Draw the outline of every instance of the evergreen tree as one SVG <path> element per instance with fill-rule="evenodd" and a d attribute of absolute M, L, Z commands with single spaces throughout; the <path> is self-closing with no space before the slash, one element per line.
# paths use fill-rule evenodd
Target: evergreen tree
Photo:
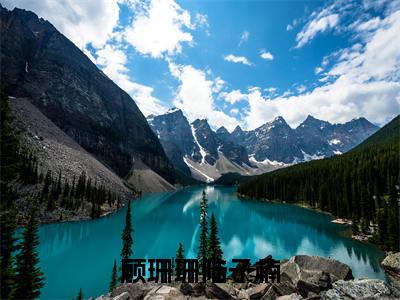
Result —
<path fill-rule="evenodd" d="M 16 214 L 14 209 L 11 209 L 5 212 L 4 212 L 0 219 L 0 234 L 1 238 L 0 243 L 1 267 L 1 299 L 8 299 L 12 298 L 15 287 L 15 267 L 14 262 L 13 253 L 15 249 L 15 242 L 16 240 L 14 235 L 16 227 Z"/>
<path fill-rule="evenodd" d="M 117 267 L 116 260 L 114 260 L 114 262 L 112 270 L 111 278 L 109 286 L 109 292 L 112 292 L 116 287 L 118 283 L 117 271 Z"/>
<path fill-rule="evenodd" d="M 78 293 L 77 300 L 83 300 L 84 298 L 82 289 L 80 288 L 79 292 Z"/>
<path fill-rule="evenodd" d="M 183 246 L 181 242 L 179 242 L 179 244 L 176 254 L 176 259 L 183 259 L 185 258 L 184 253 L 184 251 Z"/>
<path fill-rule="evenodd" d="M 202 196 L 202 198 L 200 204 L 200 232 L 198 252 L 198 257 L 199 265 L 202 266 L 204 258 L 205 259 L 207 259 L 208 255 L 208 229 L 207 214 L 208 202 L 207 197 L 205 191 L 203 191 Z"/>
<path fill-rule="evenodd" d="M 51 170 L 48 170 L 46 174 L 42 191 L 42 198 L 47 196 L 48 195 L 50 190 L 50 186 L 52 182 L 52 175 Z"/>
<path fill-rule="evenodd" d="M 125 226 L 123 230 L 122 237 L 123 246 L 121 252 L 121 258 L 124 259 L 128 259 L 133 253 L 132 247 L 133 243 L 132 233 L 131 212 L 131 203 L 132 202 L 128 201 L 126 214 L 125 219 Z"/>
<path fill-rule="evenodd" d="M 13 119 L 9 105 L 8 101 L 8 97 L 2 92 L 0 92 L 0 172 L 2 181 L 9 181 L 16 178 L 20 169 L 21 158 L 19 154 L 20 144 L 19 137 L 11 125 Z M 2 183 L 2 188 L 1 192 L 3 193 L 3 188 L 5 188 Z"/>
<path fill-rule="evenodd" d="M 23 234 L 23 240 L 20 246 L 20 251 L 16 257 L 16 286 L 15 299 L 34 299 L 40 297 L 40 290 L 44 285 L 44 279 L 43 274 L 38 266 L 39 262 L 38 254 L 36 249 L 39 244 L 38 229 L 38 224 L 36 218 L 36 214 L 34 210 L 32 210 L 30 218 Z"/>
<path fill-rule="evenodd" d="M 181 242 L 179 242 L 179 245 L 177 250 L 175 259 L 183 260 L 185 258 L 183 246 Z M 176 267 L 178 266 L 176 263 Z"/>
<path fill-rule="evenodd" d="M 223 258 L 223 254 L 221 249 L 220 242 L 218 235 L 217 222 L 214 214 L 212 214 L 210 222 L 210 231 L 208 243 L 208 258 L 212 260 L 213 261 L 220 260 Z"/>

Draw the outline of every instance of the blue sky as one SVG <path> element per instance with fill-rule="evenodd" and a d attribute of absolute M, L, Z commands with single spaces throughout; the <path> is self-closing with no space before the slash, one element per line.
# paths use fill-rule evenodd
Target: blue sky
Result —
<path fill-rule="evenodd" d="M 32 10 L 52 23 L 79 47 L 112 79 L 134 99 L 144 114 L 160 114 L 172 107 L 180 107 L 191 121 L 197 118 L 207 118 L 212 127 L 226 126 L 231 131 L 237 124 L 249 130 L 282 115 L 292 127 L 297 126 L 308 114 L 333 122 L 343 122 L 362 116 L 379 125 L 383 124 L 400 112 L 400 53 L 398 49 L 400 44 L 400 0 L 316 1 L 207 1 L 150 0 L 146 1 L 126 0 L 92 0 L 78 1 L 72 0 L 14 1 L 6 0 L 1 3 L 10 9 L 16 6 Z"/>

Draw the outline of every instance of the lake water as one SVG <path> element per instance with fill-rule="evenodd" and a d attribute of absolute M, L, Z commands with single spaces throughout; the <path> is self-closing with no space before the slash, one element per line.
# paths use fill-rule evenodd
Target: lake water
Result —
<path fill-rule="evenodd" d="M 276 204 L 236 198 L 235 188 L 218 187 L 189 187 L 173 193 L 150 194 L 132 203 L 132 214 L 134 230 L 134 258 L 170 258 L 174 256 L 179 242 L 183 244 L 187 257 L 194 258 L 196 254 L 198 234 L 199 204 L 202 190 L 205 188 L 209 199 L 209 213 L 214 212 L 217 218 L 220 237 L 225 259 L 240 258 L 250 258 L 253 262 L 270 254 L 276 259 L 283 259 L 298 254 L 316 255 L 333 258 L 349 265 L 352 269 L 355 277 L 386 278 L 379 264 L 384 254 L 374 247 L 349 239 L 343 235 L 344 226 L 331 223 L 329 215 L 287 204 Z M 121 246 L 121 234 L 124 224 L 125 208 L 109 216 L 91 221 L 73 222 L 44 225 L 40 227 L 40 254 L 41 266 L 46 278 L 46 284 L 42 291 L 42 299 L 70 299 L 76 296 L 81 287 L 85 297 L 94 296 L 107 292 L 113 261 L 119 258 Z"/>

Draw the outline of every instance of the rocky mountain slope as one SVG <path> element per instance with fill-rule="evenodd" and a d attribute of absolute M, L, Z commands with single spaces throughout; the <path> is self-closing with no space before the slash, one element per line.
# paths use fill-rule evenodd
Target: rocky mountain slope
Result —
<path fill-rule="evenodd" d="M 177 168 L 186 174 L 203 181 L 210 182 L 227 173 L 237 173 L 243 175 L 256 175 L 295 163 L 321 158 L 343 153 L 357 145 L 376 131 L 379 128 L 363 118 L 350 121 L 344 124 L 334 124 L 316 119 L 310 116 L 296 128 L 292 129 L 281 116 L 251 131 L 243 131 L 238 125 L 231 134 L 224 126 L 213 132 L 206 119 L 196 120 L 190 124 L 180 109 L 173 108 L 163 115 L 147 117 L 149 124 L 160 140 L 167 155 Z"/>
<path fill-rule="evenodd" d="M 11 11 L 1 7 L 0 29 L 1 43 L 1 88 L 10 96 L 28 98 L 46 117 L 87 151 L 95 156 L 99 161 L 108 166 L 119 176 L 124 177 L 133 172 L 134 161 L 140 160 L 152 170 L 171 183 L 174 183 L 174 169 L 157 138 L 152 131 L 132 98 L 95 66 L 85 54 L 48 22 L 31 12 L 16 8 Z"/>
<path fill-rule="evenodd" d="M 290 164 L 344 153 L 356 146 L 380 128 L 364 118 L 355 119 L 343 124 L 333 124 L 308 116 L 297 128 L 292 129 L 282 117 L 278 117 L 274 120 L 263 125 L 251 131 L 244 131 L 238 126 L 231 134 L 231 139 L 235 142 L 245 147 L 252 158 L 257 161 L 270 160 Z"/>
<path fill-rule="evenodd" d="M 72 185 L 72 178 L 78 179 L 82 172 L 85 172 L 87 177 L 96 182 L 98 186 L 103 186 L 107 189 L 113 191 L 124 200 L 133 198 L 135 193 L 126 185 L 122 179 L 111 170 L 100 162 L 61 130 L 50 120 L 39 111 L 28 99 L 20 98 L 10 98 L 9 102 L 12 113 L 15 119 L 15 125 L 21 134 L 23 143 L 38 159 L 41 173 L 45 173 L 49 169 L 55 174 L 62 170 L 62 182 L 68 181 Z M 74 220 L 90 218 L 91 207 L 88 205 L 79 211 L 69 210 L 58 208 L 52 211 L 42 210 L 39 215 L 41 222 L 52 222 L 60 220 L 60 215 L 65 220 Z M 27 204 L 23 201 L 30 201 L 29 198 L 36 188 L 41 188 L 34 186 L 21 186 L 19 189 L 20 201 L 18 201 L 18 210 L 23 218 Z M 114 210 L 116 207 L 105 205 L 102 208 L 102 213 Z"/>
<path fill-rule="evenodd" d="M 251 175 L 260 174 L 277 168 L 285 164 L 253 163 L 249 162 L 249 156 L 245 147 L 235 143 L 226 129 L 222 127 L 215 132 L 211 128 L 207 121 L 198 119 L 190 124 L 187 119 L 183 114 L 181 110 L 175 108 L 162 115 L 157 116 L 151 115 L 147 119 L 151 127 L 160 140 L 167 155 L 174 164 L 175 167 L 185 174 L 202 181 L 211 182 L 218 178 L 223 174 L 228 173 L 237 173 L 245 175 Z"/>

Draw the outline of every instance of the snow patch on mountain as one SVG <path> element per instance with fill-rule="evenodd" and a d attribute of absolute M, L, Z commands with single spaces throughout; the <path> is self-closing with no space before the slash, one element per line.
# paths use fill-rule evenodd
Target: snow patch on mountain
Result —
<path fill-rule="evenodd" d="M 328 142 L 330 146 L 331 145 L 336 145 L 341 143 L 341 140 L 337 139 L 333 139 Z"/>
<path fill-rule="evenodd" d="M 194 124 L 190 124 L 191 129 L 194 140 L 197 145 L 198 146 L 200 150 L 200 154 L 202 157 L 201 165 L 202 164 L 206 163 L 205 162 L 205 158 L 207 154 L 207 153 L 204 149 L 200 144 L 198 141 L 196 134 L 196 131 L 193 125 Z"/>
<path fill-rule="evenodd" d="M 324 155 L 320 155 L 316 154 L 311 155 L 307 153 L 302 150 L 300 151 L 302 152 L 304 161 L 308 161 L 313 160 L 326 158 L 325 157 Z"/>

